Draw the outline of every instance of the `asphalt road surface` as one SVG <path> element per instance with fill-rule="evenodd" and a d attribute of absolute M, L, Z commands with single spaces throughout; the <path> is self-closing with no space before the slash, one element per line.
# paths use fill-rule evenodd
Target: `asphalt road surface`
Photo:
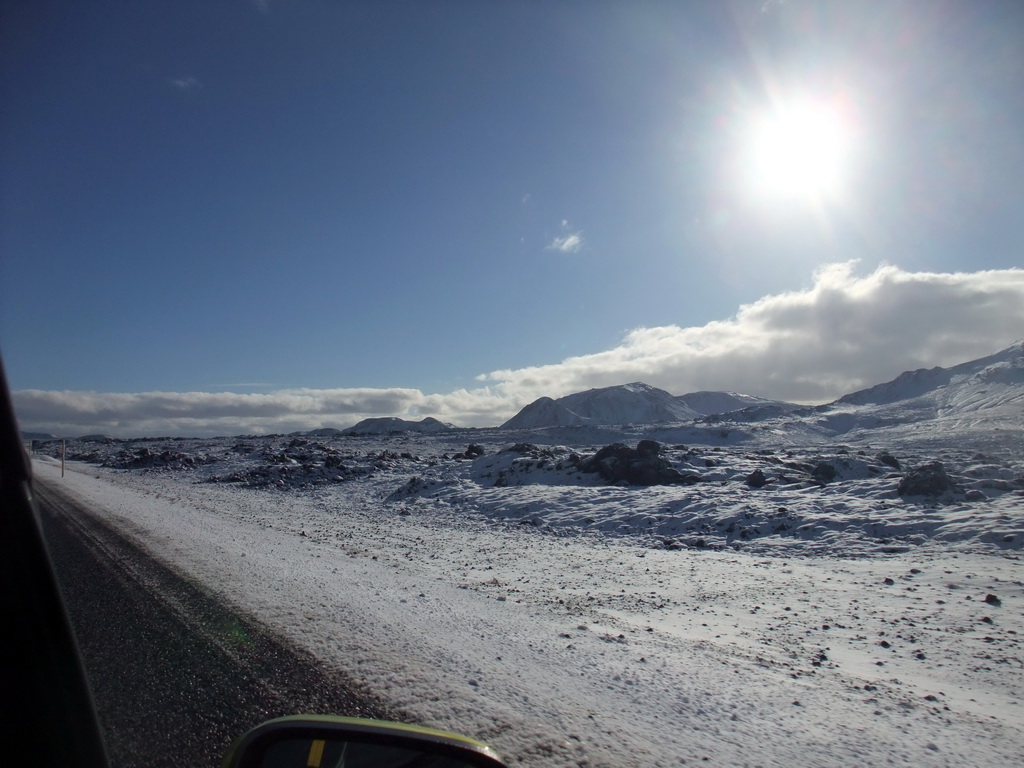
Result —
<path fill-rule="evenodd" d="M 228 610 L 208 591 L 172 572 L 83 508 L 56 485 L 35 481 L 43 526 L 65 601 L 78 639 L 113 768 L 217 767 L 232 740 L 261 721 L 286 714 L 315 713 L 388 718 L 388 713 L 365 691 L 319 666 L 311 656 L 288 646 L 248 619 Z"/>

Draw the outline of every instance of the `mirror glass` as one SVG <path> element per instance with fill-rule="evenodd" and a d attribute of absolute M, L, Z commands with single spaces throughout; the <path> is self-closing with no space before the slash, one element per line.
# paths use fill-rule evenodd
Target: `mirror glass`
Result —
<path fill-rule="evenodd" d="M 286 738 L 269 745 L 262 755 L 261 768 L 469 768 L 470 764 L 461 759 L 410 748 L 350 741 L 339 738 Z"/>

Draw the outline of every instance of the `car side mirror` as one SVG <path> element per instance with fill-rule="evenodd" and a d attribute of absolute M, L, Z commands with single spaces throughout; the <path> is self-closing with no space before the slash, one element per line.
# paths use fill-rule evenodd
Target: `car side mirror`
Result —
<path fill-rule="evenodd" d="M 306 715 L 277 718 L 259 725 L 236 740 L 227 753 L 221 768 L 506 768 L 493 750 L 481 742 L 453 733 L 399 723 L 358 718 Z"/>

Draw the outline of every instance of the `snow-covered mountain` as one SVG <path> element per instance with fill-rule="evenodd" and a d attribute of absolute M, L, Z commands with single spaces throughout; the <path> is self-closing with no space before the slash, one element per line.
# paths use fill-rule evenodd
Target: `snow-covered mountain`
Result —
<path fill-rule="evenodd" d="M 502 425 L 501 429 L 520 429 L 589 424 L 631 424 L 688 421 L 703 415 L 680 402 L 677 398 L 665 391 L 640 382 L 594 389 L 554 399 L 543 397 L 526 406 L 514 417 Z"/>
<path fill-rule="evenodd" d="M 593 424 L 612 424 L 647 423 L 690 420 L 701 415 L 678 401 L 676 397 L 665 391 L 640 382 L 634 382 L 629 384 L 589 390 L 560 398 L 558 402 L 573 412 L 590 419 Z"/>
<path fill-rule="evenodd" d="M 702 415 L 722 414 L 747 408 L 767 406 L 783 409 L 794 409 L 800 407 L 794 404 L 733 392 L 707 391 L 699 391 L 679 396 L 675 398 L 684 405 Z"/>
<path fill-rule="evenodd" d="M 542 397 L 523 408 L 514 417 L 503 424 L 501 428 L 506 429 L 527 429 L 548 427 L 575 426 L 591 423 L 591 420 L 574 412 L 559 402 L 549 397 Z"/>
<path fill-rule="evenodd" d="M 447 424 L 432 417 L 427 417 L 417 422 L 393 417 L 366 418 L 353 426 L 341 431 L 345 435 L 379 435 L 403 432 L 436 433 L 456 429 L 453 425 Z"/>
<path fill-rule="evenodd" d="M 973 410 L 1021 402 L 1024 397 L 1024 342 L 1018 342 L 990 356 L 946 368 L 938 367 L 905 372 L 890 381 L 841 397 L 835 404 L 864 405 L 868 404 L 883 405 L 923 398 L 932 402 L 940 409 Z"/>
<path fill-rule="evenodd" d="M 980 431 L 1011 428 L 1024 430 L 1024 342 L 1019 342 L 995 354 L 948 368 L 939 367 L 905 372 L 892 380 L 842 397 L 827 405 L 809 407 L 732 392 L 700 391 L 677 397 L 640 382 L 579 392 L 556 399 L 544 397 L 532 402 L 500 428 L 505 429 L 538 429 L 592 425 L 633 425 L 688 422 L 696 419 L 770 424 L 781 434 L 788 431 L 805 436 L 810 432 L 826 436 L 868 429 L 899 429 L 919 432 L 925 422 L 938 421 L 933 431 L 952 428 Z"/>
<path fill-rule="evenodd" d="M 939 367 L 905 372 L 892 380 L 845 396 L 830 404 L 814 408 L 803 420 L 825 428 L 835 435 L 867 430 L 885 430 L 891 438 L 900 435 L 921 440 L 926 432 L 939 442 L 949 434 L 958 433 L 962 438 L 970 433 L 981 438 L 1010 430 L 1024 432 L 1024 343 L 1019 342 L 995 354 L 948 368 Z"/>

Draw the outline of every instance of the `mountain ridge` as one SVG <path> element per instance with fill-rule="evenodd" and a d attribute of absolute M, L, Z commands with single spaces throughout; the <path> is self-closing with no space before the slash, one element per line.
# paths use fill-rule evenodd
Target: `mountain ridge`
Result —
<path fill-rule="evenodd" d="M 871 424 L 909 423 L 931 418 L 966 418 L 968 414 L 980 423 L 1000 418 L 1019 419 L 1024 411 L 1024 342 L 1019 341 L 995 353 L 946 368 L 938 367 L 906 371 L 888 381 L 843 396 L 830 403 L 818 406 L 804 406 L 731 392 L 703 391 L 677 396 L 640 382 L 578 392 L 555 399 L 545 396 L 529 404 L 499 428 L 504 429 L 530 429 L 590 425 L 618 425 L 729 420 L 750 423 L 781 419 L 810 419 L 840 434 L 854 427 L 869 428 Z"/>

